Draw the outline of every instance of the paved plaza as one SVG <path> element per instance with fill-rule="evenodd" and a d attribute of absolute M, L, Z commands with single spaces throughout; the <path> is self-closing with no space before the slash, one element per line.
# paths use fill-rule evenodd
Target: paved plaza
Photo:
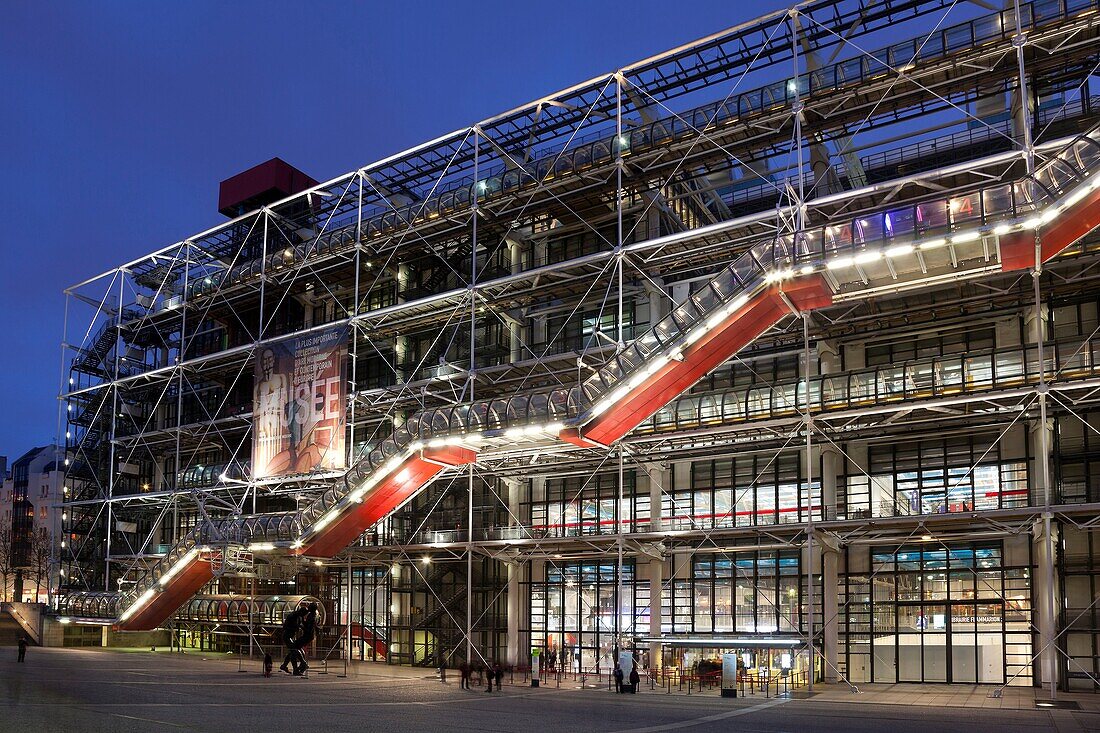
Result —
<path fill-rule="evenodd" d="M 360 731 L 415 733 L 422 731 L 596 731 L 603 733 L 707 732 L 820 731 L 915 733 L 985 733 L 1100 730 L 1100 696 L 1076 695 L 1080 710 L 1035 710 L 1033 690 L 1008 690 L 1002 698 L 989 698 L 990 688 L 931 686 L 872 686 L 858 694 L 830 685 L 812 698 L 719 698 L 714 691 L 692 695 L 645 689 L 635 696 L 618 696 L 598 686 L 581 689 L 572 681 L 533 689 L 518 682 L 494 694 L 461 690 L 455 675 L 444 685 L 426 670 L 358 664 L 348 676 L 312 674 L 308 680 L 281 675 L 263 679 L 255 661 L 244 666 L 232 658 L 185 654 L 32 648 L 25 665 L 16 664 L 14 649 L 0 649 L 0 731 L 230 731 L 237 733 Z"/>

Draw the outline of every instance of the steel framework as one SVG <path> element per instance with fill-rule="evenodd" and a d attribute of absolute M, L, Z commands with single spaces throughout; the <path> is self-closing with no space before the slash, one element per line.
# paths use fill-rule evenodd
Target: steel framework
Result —
<path fill-rule="evenodd" d="M 851 656 L 839 652 L 841 625 L 854 637 L 852 607 L 834 592 L 853 547 L 936 546 L 989 537 L 1028 548 L 1032 603 L 1027 681 L 1055 688 L 1100 675 L 1100 633 L 1092 595 L 1076 595 L 1081 559 L 1064 549 L 1092 536 L 1100 495 L 1092 476 L 1099 388 L 1094 243 L 1100 146 L 1094 91 L 1100 23 L 1097 0 L 1039 0 L 999 9 L 955 0 L 819 0 L 754 20 L 583 83 L 349 173 L 66 289 L 60 419 L 69 482 L 59 565 L 59 613 L 111 619 L 124 629 L 160 626 L 199 590 L 272 595 L 304 569 L 325 571 L 318 591 L 346 639 L 384 639 L 388 658 L 415 663 L 449 655 L 522 663 L 524 649 L 544 644 L 531 622 L 532 588 L 569 563 L 613 563 L 615 582 L 606 631 L 618 649 L 661 636 L 670 588 L 691 573 L 690 557 L 791 547 L 803 557 L 790 628 L 809 645 L 809 679 L 852 677 Z M 253 361 L 265 343 L 343 323 L 350 325 L 347 469 L 254 480 L 250 472 Z M 930 441 L 969 446 L 966 458 L 948 462 L 942 512 L 884 490 L 877 455 Z M 1020 489 L 953 507 L 946 497 L 990 463 L 992 454 L 1027 466 Z M 753 463 L 723 511 L 695 506 L 695 466 L 718 459 Z M 369 569 L 387 599 L 370 624 L 352 621 L 352 580 Z M 648 606 L 638 608 L 623 585 L 626 565 L 648 576 Z M 762 502 L 756 489 L 769 481 L 794 487 L 794 502 Z M 256 557 L 246 571 L 236 560 L 243 551 Z"/>

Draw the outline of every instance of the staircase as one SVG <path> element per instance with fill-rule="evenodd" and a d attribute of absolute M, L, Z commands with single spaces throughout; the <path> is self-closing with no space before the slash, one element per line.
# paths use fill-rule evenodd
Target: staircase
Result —
<path fill-rule="evenodd" d="M 469 273 L 469 260 L 472 249 L 472 243 L 468 240 L 463 240 L 450 254 L 441 258 L 442 262 L 434 262 L 429 277 L 418 289 L 423 296 L 437 294 L 450 279 L 455 277 L 455 273 Z"/>
<path fill-rule="evenodd" d="M 42 611 L 45 607 L 40 604 L 14 603 L 3 602 L 0 606 L 0 646 L 15 646 L 21 638 L 25 637 L 30 644 L 40 644 Z"/>
<path fill-rule="evenodd" d="M 19 639 L 26 635 L 22 626 L 6 613 L 0 614 L 0 646 L 16 646 Z"/>
<path fill-rule="evenodd" d="M 82 350 L 82 354 L 73 363 L 73 368 L 84 373 L 106 375 L 106 371 L 99 368 L 104 364 L 104 360 L 116 343 L 118 335 L 117 333 L 118 317 L 116 316 L 107 320 L 96 333 L 91 346 Z"/>

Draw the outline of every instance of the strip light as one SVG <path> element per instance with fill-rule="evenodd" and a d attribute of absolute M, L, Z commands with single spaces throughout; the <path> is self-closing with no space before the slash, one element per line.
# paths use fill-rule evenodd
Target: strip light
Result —
<path fill-rule="evenodd" d="M 132 604 L 120 615 L 119 620 L 121 622 L 126 620 L 134 613 L 146 604 L 153 596 L 155 592 L 155 588 L 149 588 Z"/>
<path fill-rule="evenodd" d="M 311 531 L 314 532 L 318 532 L 337 518 L 340 512 L 340 508 L 338 504 L 337 507 L 333 508 L 312 526 Z"/>
<path fill-rule="evenodd" d="M 542 435 L 555 435 L 563 429 L 563 424 L 559 422 L 552 422 L 545 424 L 535 424 L 524 426 L 518 426 L 510 428 L 504 431 L 503 437 L 512 439 L 524 437 L 534 437 Z"/>
<path fill-rule="evenodd" d="M 426 445 L 431 448 L 436 448 L 461 445 L 464 443 L 480 442 L 484 437 L 479 433 L 471 433 L 467 434 L 451 435 L 445 437 L 432 439 Z"/>
<path fill-rule="evenodd" d="M 683 349 L 699 340 L 711 331 L 716 329 L 734 313 L 749 302 L 749 295 L 743 293 L 725 305 L 718 308 L 701 324 L 688 334 L 681 345 L 675 347 L 667 353 L 654 358 L 645 366 L 636 371 L 634 375 L 616 388 L 605 398 L 596 404 L 590 411 L 590 416 L 595 417 L 605 412 L 636 389 L 650 377 L 670 362 L 683 360 Z M 765 282 L 769 283 L 792 277 L 796 274 L 792 268 L 768 273 L 765 277 Z"/>
<path fill-rule="evenodd" d="M 160 578 L 158 582 L 162 586 L 166 585 L 189 563 L 198 555 L 199 549 L 196 547 L 191 549 L 174 565 L 163 575 Z"/>

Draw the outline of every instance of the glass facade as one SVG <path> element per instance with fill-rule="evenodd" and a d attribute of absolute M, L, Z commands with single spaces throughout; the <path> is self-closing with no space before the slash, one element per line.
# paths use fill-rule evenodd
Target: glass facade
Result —
<path fill-rule="evenodd" d="M 662 598 L 662 634 L 713 633 L 779 635 L 800 633 L 802 628 L 801 613 L 802 595 L 800 551 L 763 551 L 732 554 L 699 555 L 692 557 L 690 578 L 671 580 Z"/>
<path fill-rule="evenodd" d="M 851 682 L 939 682 L 1032 685 L 1031 587 L 1030 567 L 1006 565 L 1001 543 L 925 544 L 872 550 L 870 574 L 849 573 L 842 579 L 839 624 L 843 668 Z M 855 550 L 848 551 L 850 562 Z"/>
<path fill-rule="evenodd" d="M 1020 507 L 1028 505 L 1027 460 L 1025 455 L 1008 457 L 994 435 L 986 439 L 972 437 L 948 440 L 929 440 L 880 446 L 870 446 L 866 474 L 853 465 L 855 473 L 846 477 L 841 512 L 850 518 L 939 514 Z"/>
<path fill-rule="evenodd" d="M 623 473 L 622 499 L 620 500 L 618 472 L 597 473 L 587 476 L 545 480 L 543 491 L 534 493 L 530 509 L 532 533 L 537 536 L 564 537 L 617 533 L 619 522 L 623 524 L 623 531 L 647 531 L 650 515 L 650 494 L 636 494 L 636 471 L 630 470 Z"/>
<path fill-rule="evenodd" d="M 805 522 L 812 507 L 815 519 L 822 519 L 820 485 L 816 481 L 811 483 L 808 491 L 802 472 L 803 461 L 800 453 L 790 451 L 774 456 L 743 456 L 693 462 L 690 466 L 674 467 L 675 486 L 682 485 L 681 475 L 687 472 L 690 490 L 678 490 L 664 496 L 663 517 L 668 518 L 672 529 L 703 529 Z"/>
<path fill-rule="evenodd" d="M 1059 552 L 1060 581 L 1065 601 L 1064 620 L 1064 632 L 1059 642 L 1063 654 L 1059 661 L 1062 666 L 1062 676 L 1069 690 L 1100 691 L 1100 626 L 1100 610 L 1096 601 L 1100 596 L 1100 537 L 1093 532 L 1063 528 Z"/>
<path fill-rule="evenodd" d="M 389 632 L 391 620 L 391 574 L 387 568 L 376 567 L 352 568 L 352 578 L 350 603 L 352 650 L 353 659 L 377 661 L 386 661 L 389 656 Z M 336 612 L 338 621 L 337 634 L 347 628 L 349 604 L 348 600 L 347 567 L 331 570 L 334 584 Z"/>
<path fill-rule="evenodd" d="M 546 582 L 532 582 L 531 587 L 531 642 L 533 647 L 556 652 L 559 664 L 575 670 L 613 667 L 618 638 L 616 626 L 616 606 L 619 610 L 619 633 L 626 638 L 647 634 L 649 629 L 649 585 L 647 581 L 636 582 L 634 561 L 628 561 L 623 564 L 623 600 L 616 604 L 617 588 L 616 563 L 568 563 L 546 564 Z"/>

